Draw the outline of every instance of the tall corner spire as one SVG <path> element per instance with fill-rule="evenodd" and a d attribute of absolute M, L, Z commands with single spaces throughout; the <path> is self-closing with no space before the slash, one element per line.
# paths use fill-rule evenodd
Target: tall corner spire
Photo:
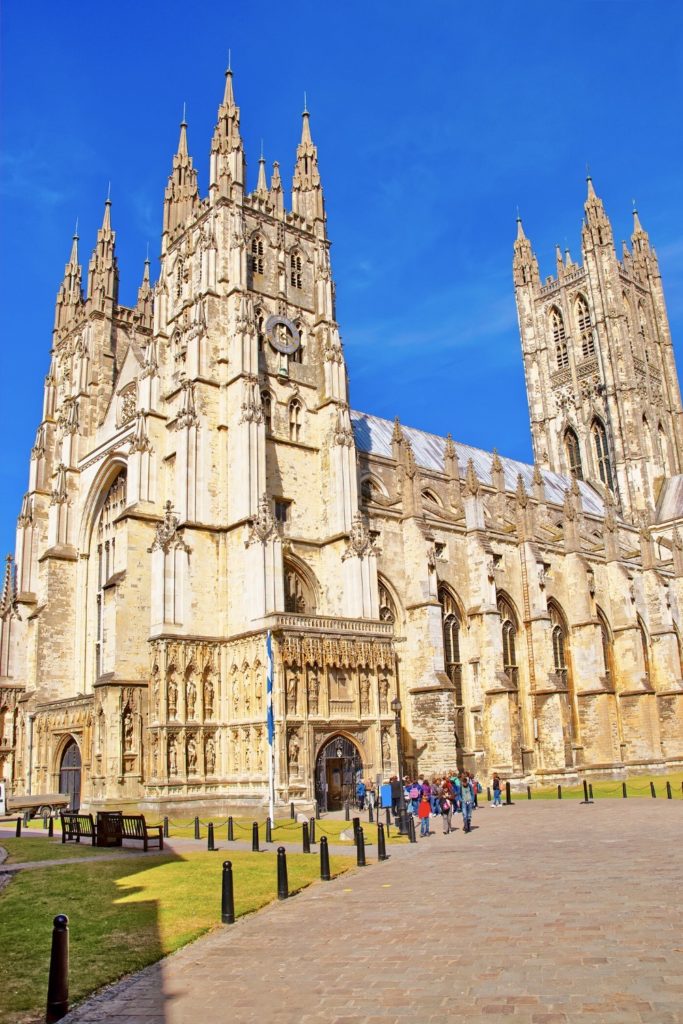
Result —
<path fill-rule="evenodd" d="M 173 157 L 172 166 L 165 192 L 164 201 L 163 236 L 174 236 L 200 204 L 196 170 L 188 150 L 186 107 L 184 103 L 177 150 Z"/>
<path fill-rule="evenodd" d="M 218 109 L 217 122 L 212 136 L 210 162 L 210 198 L 212 202 L 221 196 L 229 197 L 233 184 L 243 191 L 246 179 L 246 165 L 242 140 L 240 133 L 240 111 L 235 101 L 230 50 L 225 75 L 225 83 L 223 99 Z"/>
<path fill-rule="evenodd" d="M 522 219 L 520 215 L 519 208 L 517 211 L 516 223 L 517 227 L 516 239 L 519 241 L 526 240 L 526 237 L 523 226 Z"/>
<path fill-rule="evenodd" d="M 513 247 L 513 278 L 516 286 L 540 284 L 540 278 L 537 259 L 532 249 L 530 241 L 524 231 L 520 214 L 517 210 L 517 232 Z"/>
<path fill-rule="evenodd" d="M 111 312 L 111 307 L 117 303 L 119 275 L 115 249 L 116 234 L 111 225 L 111 183 L 109 183 L 104 209 L 102 224 L 97 234 L 96 244 L 89 263 L 88 272 L 87 298 L 98 310 Z"/>
<path fill-rule="evenodd" d="M 268 190 L 265 167 L 266 163 L 263 151 L 263 141 L 261 147 L 261 151 L 259 159 L 259 166 L 256 192 L 264 196 Z"/>
<path fill-rule="evenodd" d="M 611 225 L 606 213 L 601 199 L 596 193 L 589 170 L 586 180 L 587 184 L 587 196 L 584 203 L 585 221 L 582 236 L 584 248 L 594 245 L 603 245 L 612 244 L 612 234 Z"/>
<path fill-rule="evenodd" d="M 186 117 L 186 105 L 184 102 L 183 107 L 183 113 L 180 125 L 179 139 L 177 149 L 177 155 L 188 159 L 187 126 L 188 128 Z"/>
<path fill-rule="evenodd" d="M 325 217 L 323 196 L 318 164 L 317 146 L 313 143 L 310 128 L 310 115 L 305 98 L 302 119 L 301 141 L 297 149 L 297 157 L 293 180 L 293 195 L 292 208 L 294 212 L 310 221 L 324 221 Z"/>

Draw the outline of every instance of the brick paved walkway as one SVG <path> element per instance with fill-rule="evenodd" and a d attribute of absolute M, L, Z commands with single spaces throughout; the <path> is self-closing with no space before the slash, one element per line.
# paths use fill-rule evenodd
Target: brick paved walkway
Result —
<path fill-rule="evenodd" d="M 314 885 L 303 893 L 216 932 L 82 1005 L 64 1020 L 71 1022 L 113 1021 L 117 1024 L 194 1024 L 198 1021 L 244 1024 L 391 1024 L 444 1022 L 542 1024 L 579 1021 L 583 1024 L 683 1024 L 683 897 L 681 892 L 683 803 L 660 801 L 604 801 L 586 808 L 575 802 L 519 803 L 513 808 L 479 810 L 472 834 L 435 835 L 403 850 L 386 864 L 366 868 L 331 883 Z"/>

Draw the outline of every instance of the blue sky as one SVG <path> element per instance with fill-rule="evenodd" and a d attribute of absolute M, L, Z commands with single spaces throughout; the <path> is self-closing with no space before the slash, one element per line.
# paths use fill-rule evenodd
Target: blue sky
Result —
<path fill-rule="evenodd" d="M 54 304 L 77 216 L 84 265 L 92 248 L 110 180 L 121 278 L 120 301 L 134 303 L 148 241 L 155 271 L 164 191 L 184 101 L 187 105 L 190 148 L 206 192 L 209 144 L 230 47 L 246 147 L 250 188 L 254 187 L 262 138 L 267 162 L 279 159 L 286 189 L 290 188 L 304 90 L 307 95 L 326 197 L 340 320 L 355 407 L 462 440 L 518 458 L 530 458 L 528 423 L 511 276 L 511 257 L 517 205 L 540 260 L 542 275 L 553 272 L 556 241 L 578 258 L 587 161 L 619 240 L 630 235 L 632 197 L 659 253 L 675 345 L 683 336 L 683 200 L 682 187 L 683 14 L 679 3 L 630 0 L 579 0 L 563 5 L 514 0 L 471 4 L 444 2 L 257 3 L 119 0 L 117 4 L 35 2 L 3 5 L 0 299 L 2 410 L 11 441 L 3 450 L 3 498 L 0 511 L 0 545 L 13 550 L 15 521 L 27 482 L 29 453 L 40 417 L 43 379 L 48 367 Z"/>

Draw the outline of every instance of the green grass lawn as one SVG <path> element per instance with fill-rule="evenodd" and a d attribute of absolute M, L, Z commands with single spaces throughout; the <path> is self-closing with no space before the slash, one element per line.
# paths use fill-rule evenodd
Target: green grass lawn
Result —
<path fill-rule="evenodd" d="M 19 872 L 0 895 L 0 962 L 3 968 L 0 989 L 0 1024 L 30 1024 L 44 1019 L 53 916 L 60 913 L 68 914 L 70 934 L 70 999 L 72 1003 L 108 983 L 148 965 L 220 924 L 222 860 L 232 860 L 237 916 L 257 910 L 276 898 L 276 855 L 233 852 L 227 859 L 224 850 L 217 854 L 193 853 L 181 856 L 166 853 L 151 860 L 144 856 L 83 864 L 73 863 L 54 869 Z M 319 857 L 289 854 L 287 858 L 290 893 L 307 885 L 319 878 Z M 355 863 L 348 857 L 331 857 L 332 874 L 346 871 Z M 24 840 L 7 841 L 17 845 Z"/>
<path fill-rule="evenodd" d="M 682 799 L 683 771 L 660 776 L 634 775 L 625 780 L 627 788 L 627 798 L 651 798 L 650 781 L 654 782 L 657 798 L 667 799 L 666 782 L 670 781 L 672 792 L 672 799 Z M 607 798 L 622 798 L 622 782 L 618 780 L 595 780 L 591 782 L 594 799 Z M 532 799 L 557 799 L 557 785 L 550 786 L 531 786 Z M 562 785 L 562 799 L 583 799 L 583 785 L 567 787 Z M 518 792 L 512 797 L 517 800 L 525 799 L 527 794 Z"/>
<path fill-rule="evenodd" d="M 302 824 L 289 818 L 282 818 L 275 821 L 272 832 L 274 846 L 282 842 L 302 842 Z M 329 818 L 323 818 L 315 822 L 316 842 L 325 834 L 330 842 L 340 842 L 340 836 L 343 831 L 353 832 L 353 822 Z M 265 818 L 256 817 L 252 819 L 233 817 L 234 839 L 239 840 L 251 840 L 253 821 L 258 821 L 260 843 L 265 844 Z M 170 837 L 187 838 L 194 838 L 194 819 L 171 819 L 169 826 Z M 366 811 L 361 817 L 361 823 L 366 841 L 375 844 L 377 840 L 377 825 L 368 823 Z M 214 822 L 215 842 L 224 842 L 227 836 L 227 818 L 216 818 Z M 397 829 L 391 825 L 388 842 L 404 842 L 408 840 L 404 837 L 399 837 Z M 200 818 L 200 835 L 203 841 L 207 836 L 208 819 Z"/>
<path fill-rule="evenodd" d="M 50 839 L 45 836 L 27 837 L 24 832 L 21 839 L 11 838 L 0 838 L 0 844 L 8 853 L 7 864 L 72 859 L 77 859 L 89 856 L 97 856 L 117 851 L 94 847 L 88 842 L 62 844 L 61 839 Z"/>

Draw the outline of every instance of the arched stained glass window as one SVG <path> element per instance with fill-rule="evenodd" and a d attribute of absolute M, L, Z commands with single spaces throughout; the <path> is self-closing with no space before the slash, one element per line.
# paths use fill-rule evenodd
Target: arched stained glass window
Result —
<path fill-rule="evenodd" d="M 562 315 L 556 307 L 553 307 L 550 318 L 551 320 L 551 326 L 555 347 L 557 367 L 561 369 L 566 368 L 569 364 L 569 360 L 565 329 Z"/>
<path fill-rule="evenodd" d="M 567 632 L 565 623 L 557 608 L 551 604 L 550 609 L 551 631 L 552 641 L 554 670 L 560 677 L 566 686 L 568 679 L 567 648 Z"/>
<path fill-rule="evenodd" d="M 498 611 L 500 615 L 503 645 L 503 669 L 512 684 L 516 687 L 518 686 L 518 668 L 516 654 L 516 639 L 517 633 L 516 616 L 508 600 L 504 597 L 500 596 L 497 603 Z"/>
<path fill-rule="evenodd" d="M 462 673 L 462 667 L 460 651 L 460 616 L 456 601 L 446 586 L 440 586 L 438 595 L 442 608 L 442 624 L 444 647 L 444 657 L 446 674 L 455 688 L 455 702 L 457 706 L 463 706 Z"/>
<path fill-rule="evenodd" d="M 606 430 L 603 424 L 599 419 L 593 421 L 591 431 L 595 448 L 595 452 L 598 470 L 601 482 L 611 490 L 614 490 L 612 471 L 609 453 Z"/>
<path fill-rule="evenodd" d="M 565 447 L 569 469 L 572 476 L 579 480 L 583 480 L 583 475 L 579 442 L 578 437 L 573 429 L 568 428 L 565 434 Z"/>
<path fill-rule="evenodd" d="M 579 295 L 576 301 L 575 309 L 577 325 L 580 339 L 583 359 L 594 354 L 595 350 L 593 329 L 589 310 L 587 302 L 583 295 Z"/>

